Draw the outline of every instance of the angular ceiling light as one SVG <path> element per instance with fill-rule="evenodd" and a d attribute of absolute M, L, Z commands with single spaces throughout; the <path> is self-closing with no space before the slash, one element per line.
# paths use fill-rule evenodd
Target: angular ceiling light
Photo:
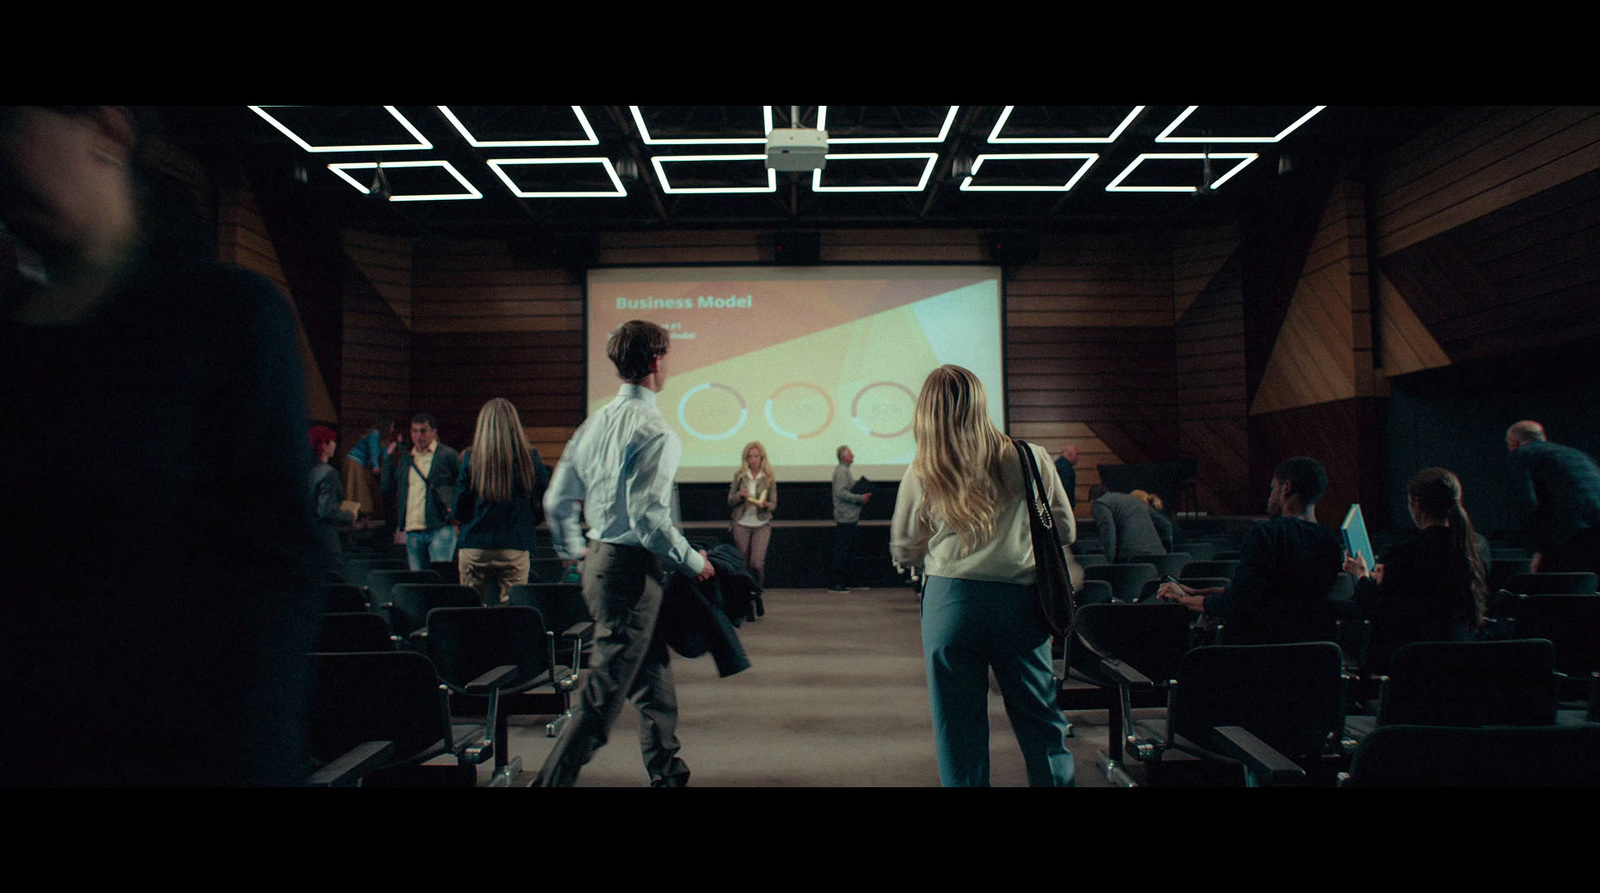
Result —
<path fill-rule="evenodd" d="M 1154 139 L 1159 143 L 1275 143 L 1283 139 L 1328 106 L 1316 106 L 1279 132 L 1272 136 L 1172 136 L 1173 131 L 1181 125 L 1200 106 L 1189 106 Z"/>
<path fill-rule="evenodd" d="M 829 144 L 879 144 L 912 143 L 942 143 L 947 137 L 951 128 L 959 106 L 950 106 L 937 135 L 930 135 L 899 137 L 830 137 Z M 817 130 L 827 130 L 827 106 L 820 106 L 818 111 Z"/>
<path fill-rule="evenodd" d="M 587 138 L 581 139 L 516 140 L 478 140 L 446 105 L 436 106 L 441 112 L 470 145 L 480 148 L 511 147 L 544 147 L 598 145 L 598 138 L 580 106 L 574 105 L 570 107 Z"/>
<path fill-rule="evenodd" d="M 383 171 L 434 167 L 441 168 L 453 177 L 466 191 L 461 193 L 395 194 L 390 196 L 390 201 L 435 201 L 480 199 L 483 195 L 447 161 L 443 160 L 420 161 L 382 162 Z M 364 194 L 371 194 L 370 187 L 350 175 L 348 171 L 375 169 L 379 165 L 375 162 L 329 163 L 328 168 Z"/>
<path fill-rule="evenodd" d="M 714 194 L 767 193 L 776 192 L 776 171 L 766 168 L 766 154 L 751 154 L 747 155 L 658 156 L 652 156 L 651 160 L 664 193 L 673 194 Z M 751 162 L 760 164 L 766 176 L 766 185 L 762 187 L 732 187 L 728 186 L 712 187 L 673 187 L 665 169 L 666 164 L 723 163 L 728 162 Z"/>
<path fill-rule="evenodd" d="M 1255 153 L 1143 153 L 1136 158 L 1104 188 L 1109 192 L 1170 192 L 1193 193 L 1198 191 L 1198 187 L 1182 185 L 1120 185 L 1146 160 L 1173 160 L 1198 161 L 1204 164 L 1209 159 L 1233 159 L 1239 162 L 1230 169 L 1210 183 L 1209 188 L 1214 191 L 1220 187 L 1259 156 Z"/>
<path fill-rule="evenodd" d="M 988 138 L 987 142 L 994 144 L 1025 143 L 1111 143 L 1118 139 L 1137 117 L 1147 107 L 1142 105 L 1133 107 L 1109 135 L 1101 137 L 1032 136 L 1014 137 L 1002 137 L 1001 133 L 1016 106 L 1005 106 Z"/>
<path fill-rule="evenodd" d="M 830 171 L 830 176 L 840 173 L 837 163 L 845 163 L 847 172 L 850 162 L 861 160 L 924 160 L 923 170 L 916 185 L 829 186 L 822 185 L 823 170 L 813 171 L 812 190 L 816 192 L 916 192 L 925 189 L 938 159 L 938 153 L 861 153 L 841 154 L 829 153 L 825 158 L 830 162 L 835 162 L 836 166 Z"/>
<path fill-rule="evenodd" d="M 360 144 L 338 145 L 312 145 L 267 111 L 270 108 L 306 108 L 302 106 L 253 106 L 247 106 L 307 152 L 316 153 L 366 151 L 399 151 L 432 149 L 432 144 L 393 106 L 382 106 L 416 141 L 409 143 Z"/>
<path fill-rule="evenodd" d="M 773 128 L 772 105 L 763 106 L 763 135 L 751 137 L 702 137 L 670 138 L 653 136 L 644 120 L 640 106 L 628 106 L 644 143 L 648 145 L 704 145 L 727 144 L 764 144 L 768 141 L 766 136 Z"/>
<path fill-rule="evenodd" d="M 522 198 L 575 198 L 598 197 L 621 197 L 627 194 L 609 157 L 547 158 L 530 159 L 524 158 L 488 159 L 486 163 L 516 196 Z M 504 169 L 506 167 L 557 164 L 582 164 L 601 165 L 615 188 L 611 191 L 590 190 L 586 191 L 527 191 L 516 185 Z"/>
<path fill-rule="evenodd" d="M 1026 153 L 1020 154 L 980 155 L 974 161 L 970 175 L 965 178 L 959 188 L 963 191 L 987 191 L 1034 192 L 1070 191 L 1100 156 L 1096 153 Z M 1062 185 L 974 185 L 973 181 L 986 160 L 1000 161 L 1025 160 L 1061 160 L 1077 159 L 1082 161 L 1075 173 Z"/>

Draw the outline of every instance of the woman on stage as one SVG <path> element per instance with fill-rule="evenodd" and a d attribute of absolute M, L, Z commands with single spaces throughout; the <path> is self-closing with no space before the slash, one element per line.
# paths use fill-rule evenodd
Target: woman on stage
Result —
<path fill-rule="evenodd" d="M 731 534 L 736 546 L 744 557 L 749 571 L 759 584 L 764 584 L 764 562 L 771 534 L 771 522 L 776 503 L 776 481 L 763 445 L 756 440 L 746 445 L 742 454 L 743 460 L 730 485 L 728 503 L 731 509 Z"/>

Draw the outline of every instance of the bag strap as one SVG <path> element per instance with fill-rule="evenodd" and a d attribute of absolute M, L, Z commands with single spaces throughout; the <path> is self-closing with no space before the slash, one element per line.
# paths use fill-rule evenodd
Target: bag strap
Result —
<path fill-rule="evenodd" d="M 1028 443 L 1020 439 L 1013 439 L 1019 454 L 1019 461 L 1022 465 L 1025 491 L 1028 499 L 1030 512 L 1030 522 L 1044 531 L 1053 533 L 1054 519 L 1047 500 L 1043 498 L 1043 484 L 1035 458 Z"/>

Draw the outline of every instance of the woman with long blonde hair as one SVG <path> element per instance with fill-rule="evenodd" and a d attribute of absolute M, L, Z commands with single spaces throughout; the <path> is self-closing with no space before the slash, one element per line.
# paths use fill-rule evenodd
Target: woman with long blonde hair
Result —
<path fill-rule="evenodd" d="M 1065 746 L 1066 720 L 1056 707 L 1048 628 L 1039 609 L 1024 468 L 1015 444 L 990 421 L 983 384 L 966 368 L 946 364 L 928 375 L 914 409 L 915 456 L 900 485 L 891 528 L 891 553 L 897 564 L 923 567 L 922 633 L 941 781 L 946 787 L 989 784 L 988 677 L 991 668 L 998 683 L 1033 786 L 1071 786 L 1074 778 L 1073 757 Z M 1062 546 L 1071 544 L 1076 530 L 1070 502 L 1046 450 L 1031 445 Z"/>
<path fill-rule="evenodd" d="M 732 511 L 730 532 L 736 546 L 744 556 L 747 567 L 758 583 L 764 582 L 764 561 L 771 534 L 771 519 L 776 505 L 777 491 L 775 477 L 764 447 L 759 441 L 752 441 L 745 446 L 740 467 L 729 487 L 728 503 Z"/>
<path fill-rule="evenodd" d="M 500 397 L 486 402 L 478 416 L 473 443 L 462 458 L 454 516 L 461 524 L 458 558 L 460 581 L 477 589 L 487 603 L 507 602 L 511 585 L 529 582 L 530 553 L 536 546 L 536 528 L 542 516 L 541 499 L 551 476 L 536 450 L 529 445 L 515 405 Z"/>

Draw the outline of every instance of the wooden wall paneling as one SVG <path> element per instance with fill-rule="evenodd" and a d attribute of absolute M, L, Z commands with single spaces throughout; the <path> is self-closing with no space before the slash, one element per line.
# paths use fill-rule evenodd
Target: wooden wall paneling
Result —
<path fill-rule="evenodd" d="M 1471 131 L 1449 133 L 1436 154 L 1454 156 L 1452 161 L 1425 170 L 1416 161 L 1391 167 L 1379 182 L 1377 202 L 1377 252 L 1380 257 L 1412 245 L 1600 167 L 1600 110 L 1592 107 L 1507 108 Z"/>
<path fill-rule="evenodd" d="M 1247 391 L 1253 404 L 1297 293 L 1302 287 L 1312 246 L 1320 234 L 1338 178 L 1333 171 L 1319 171 L 1275 181 L 1277 194 L 1257 208 L 1257 215 L 1241 224 L 1240 279 L 1245 325 L 1244 349 Z"/>
<path fill-rule="evenodd" d="M 491 398 L 503 397 L 515 403 L 525 426 L 541 429 L 541 454 L 553 443 L 563 443 L 585 415 L 581 331 L 553 333 L 514 331 L 468 334 L 435 331 L 415 333 L 413 344 L 413 395 L 418 405 L 426 403 L 439 418 L 441 432 L 464 444 L 470 441 L 480 408 Z"/>
<path fill-rule="evenodd" d="M 381 418 L 391 419 L 404 428 L 413 410 L 411 398 L 411 334 L 408 326 L 387 295 L 379 292 L 367 275 L 365 266 L 353 263 L 346 266 L 344 294 L 344 320 L 340 387 L 343 412 L 341 443 L 346 452 Z"/>
<path fill-rule="evenodd" d="M 1381 330 L 1381 366 L 1384 374 L 1391 377 L 1421 370 L 1449 365 L 1451 360 L 1404 297 L 1386 276 L 1379 273 L 1377 300 Z"/>
<path fill-rule="evenodd" d="M 1196 505 L 1181 507 L 1186 511 L 1200 510 L 1213 514 L 1248 514 L 1260 510 L 1249 494 L 1246 384 L 1240 234 L 1236 226 L 1188 230 L 1174 238 L 1175 367 L 1178 404 L 1178 455 L 1197 460 Z"/>
<path fill-rule="evenodd" d="M 1594 311 L 1600 297 L 1600 173 L 1595 170 L 1381 258 L 1381 270 L 1448 357 L 1458 362 L 1530 347 L 1543 346 L 1600 335 L 1600 320 Z"/>
<path fill-rule="evenodd" d="M 413 284 L 414 277 L 413 254 L 416 240 L 392 237 L 346 229 L 340 231 L 340 238 L 346 255 L 398 318 L 409 328 L 412 324 Z"/>
<path fill-rule="evenodd" d="M 1341 180 L 1330 190 L 1329 199 L 1307 254 L 1304 268 L 1251 405 L 1252 415 L 1357 396 L 1362 386 L 1371 394 L 1370 304 L 1367 298 L 1364 217 L 1359 193 L 1348 180 Z M 1358 374 L 1357 365 L 1363 363 L 1369 368 Z"/>

